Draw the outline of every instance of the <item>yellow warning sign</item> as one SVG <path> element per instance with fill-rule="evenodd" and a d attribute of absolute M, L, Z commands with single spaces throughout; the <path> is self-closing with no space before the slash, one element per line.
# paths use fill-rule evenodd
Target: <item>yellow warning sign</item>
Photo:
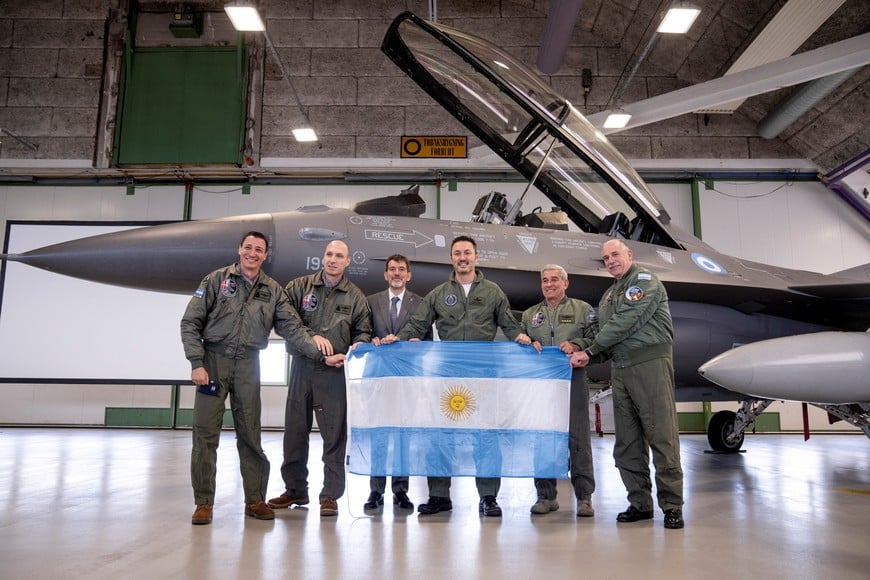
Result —
<path fill-rule="evenodd" d="M 467 158 L 467 137 L 463 136 L 401 136 L 401 158 Z"/>

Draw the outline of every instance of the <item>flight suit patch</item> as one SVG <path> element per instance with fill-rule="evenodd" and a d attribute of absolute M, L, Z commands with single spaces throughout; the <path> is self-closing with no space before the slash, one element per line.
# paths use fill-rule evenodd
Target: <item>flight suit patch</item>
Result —
<path fill-rule="evenodd" d="M 535 328 L 539 327 L 543 324 L 544 318 L 544 313 L 541 311 L 537 311 L 533 316 L 531 322 L 531 326 Z"/>
<path fill-rule="evenodd" d="M 235 295 L 237 290 L 237 284 L 235 280 L 231 278 L 225 278 L 221 284 L 220 291 L 222 295 L 227 297 L 231 297 Z"/>
<path fill-rule="evenodd" d="M 336 312 L 340 314 L 346 315 L 350 315 L 351 313 L 351 309 L 350 305 L 340 304 L 336 306 Z"/>
<path fill-rule="evenodd" d="M 559 320 L 559 324 L 572 324 L 574 323 L 574 319 L 573 315 L 560 315 Z"/>
<path fill-rule="evenodd" d="M 454 294 L 448 294 L 444 299 L 444 303 L 448 306 L 452 306 L 456 305 L 458 301 L 458 297 Z"/>
<path fill-rule="evenodd" d="M 267 289 L 261 288 L 255 292 L 254 298 L 255 300 L 264 301 L 268 302 L 271 297 L 271 293 Z"/>
<path fill-rule="evenodd" d="M 632 286 L 627 289 L 625 293 L 625 297 L 630 301 L 637 301 L 643 298 L 644 294 L 643 290 L 638 286 Z"/>
<path fill-rule="evenodd" d="M 319 302 L 318 298 L 315 294 L 311 293 L 306 295 L 302 299 L 302 309 L 308 312 L 312 312 L 316 310 Z"/>

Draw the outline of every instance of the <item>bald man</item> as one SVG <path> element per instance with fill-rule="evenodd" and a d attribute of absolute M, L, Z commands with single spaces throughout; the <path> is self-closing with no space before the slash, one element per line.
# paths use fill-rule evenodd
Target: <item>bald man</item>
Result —
<path fill-rule="evenodd" d="M 336 516 L 338 512 L 337 501 L 345 492 L 345 476 L 344 465 L 347 441 L 347 404 L 344 368 L 327 366 L 325 358 L 338 353 L 345 354 L 357 344 L 371 341 L 372 332 L 370 312 L 365 296 L 359 288 L 343 275 L 350 262 L 350 249 L 344 241 L 334 240 L 325 247 L 321 271 L 294 279 L 285 288 L 291 304 L 298 312 L 324 358 L 320 361 L 307 359 L 299 355 L 288 341 L 287 350 L 293 355 L 285 413 L 284 460 L 280 470 L 286 489 L 281 495 L 268 501 L 269 508 L 278 509 L 309 504 L 308 473 L 309 438 L 315 415 L 323 443 L 324 476 L 322 489 L 319 495 L 321 516 Z"/>

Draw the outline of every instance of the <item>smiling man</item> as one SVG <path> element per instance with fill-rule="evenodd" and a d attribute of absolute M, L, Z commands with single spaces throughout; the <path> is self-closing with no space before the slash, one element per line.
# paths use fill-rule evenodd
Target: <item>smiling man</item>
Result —
<path fill-rule="evenodd" d="M 468 236 L 460 235 L 451 242 L 450 253 L 453 270 L 449 279 L 428 293 L 405 326 L 397 334 L 391 334 L 379 341 L 385 345 L 400 340 L 419 340 L 424 338 L 434 322 L 440 341 L 493 341 L 500 327 L 508 338 L 522 344 L 530 344 L 530 340 L 511 313 L 509 301 L 499 286 L 493 282 L 485 279 L 483 273 L 477 270 L 478 256 L 476 240 Z M 426 515 L 452 510 L 450 495 L 451 478 L 447 477 L 428 477 L 429 497 L 427 502 L 418 506 L 418 513 Z M 500 486 L 500 479 L 496 477 L 476 477 L 475 481 L 480 498 L 479 513 L 489 517 L 500 517 L 503 513 L 496 499 Z"/>
<path fill-rule="evenodd" d="M 412 278 L 411 265 L 407 257 L 400 254 L 393 254 L 386 259 L 384 276 L 388 289 L 369 295 L 367 299 L 372 315 L 372 323 L 375 341 L 388 335 L 398 332 L 410 318 L 422 298 L 406 287 Z M 412 510 L 414 506 L 407 495 L 409 484 L 408 476 L 393 475 L 391 479 L 391 487 L 393 494 L 393 503 L 400 509 Z M 371 476 L 370 481 L 370 494 L 363 508 L 368 512 L 379 509 L 384 503 L 384 493 L 386 489 L 386 476 Z M 431 331 L 426 338 L 431 338 Z"/>
<path fill-rule="evenodd" d="M 330 356 L 339 355 L 343 358 L 358 342 L 370 342 L 372 329 L 369 308 L 361 290 L 343 275 L 350 262 L 350 249 L 344 241 L 334 240 L 326 245 L 320 272 L 294 279 L 285 288 L 291 304 L 296 308 L 323 356 L 323 360 L 312 360 L 300 356 L 294 344 L 287 342 L 288 352 L 293 355 L 285 413 L 285 427 L 283 443 L 284 459 L 281 470 L 286 491 L 267 502 L 271 508 L 288 508 L 309 503 L 308 486 L 308 471 L 309 439 L 315 414 L 323 443 L 324 476 L 322 489 L 319 495 L 321 517 L 338 515 L 337 501 L 345 492 L 345 460 L 347 440 L 347 405 L 345 376 L 342 368 L 325 365 Z"/>
<path fill-rule="evenodd" d="M 664 513 L 664 527 L 670 529 L 683 529 L 683 480 L 675 403 L 672 353 L 673 327 L 665 288 L 654 274 L 634 263 L 632 251 L 622 240 L 612 239 L 603 244 L 601 254 L 604 265 L 615 280 L 602 298 L 599 307 L 599 331 L 591 345 L 584 350 L 571 355 L 571 366 L 583 367 L 591 360 L 612 359 L 611 371 L 615 428 L 614 459 L 628 493 L 629 507 L 617 516 L 617 522 L 628 523 L 653 518 L 653 503 L 648 451 L 652 450 L 658 504 Z"/>
<path fill-rule="evenodd" d="M 567 271 L 558 264 L 546 264 L 541 271 L 541 289 L 544 300 L 523 312 L 522 325 L 538 350 L 542 346 L 555 346 L 568 355 L 581 351 L 590 344 L 597 330 L 597 320 L 591 305 L 581 300 L 567 297 L 566 292 L 569 284 Z M 589 400 L 585 369 L 581 367 L 575 367 L 572 372 L 569 405 L 569 458 L 571 482 L 577 501 L 576 514 L 581 517 L 593 517 L 594 511 L 591 500 L 595 487 L 591 443 L 591 432 L 589 420 Z M 537 500 L 530 510 L 532 514 L 545 514 L 558 509 L 556 480 L 535 478 L 534 482 L 537 492 Z"/>

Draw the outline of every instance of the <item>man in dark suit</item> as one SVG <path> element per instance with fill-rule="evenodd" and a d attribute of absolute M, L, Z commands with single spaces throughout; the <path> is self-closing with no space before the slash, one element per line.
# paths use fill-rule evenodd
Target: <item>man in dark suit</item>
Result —
<path fill-rule="evenodd" d="M 373 334 L 375 340 L 398 332 L 410 317 L 422 298 L 405 287 L 412 277 L 409 259 L 400 253 L 387 257 L 384 276 L 388 285 L 388 289 L 366 296 L 371 311 Z M 391 483 L 393 494 L 393 503 L 401 509 L 413 510 L 414 506 L 407 496 L 409 478 L 405 476 L 392 476 Z M 386 477 L 372 476 L 370 480 L 370 494 L 363 510 L 370 511 L 379 509 L 384 503 L 383 497 L 386 487 Z"/>

